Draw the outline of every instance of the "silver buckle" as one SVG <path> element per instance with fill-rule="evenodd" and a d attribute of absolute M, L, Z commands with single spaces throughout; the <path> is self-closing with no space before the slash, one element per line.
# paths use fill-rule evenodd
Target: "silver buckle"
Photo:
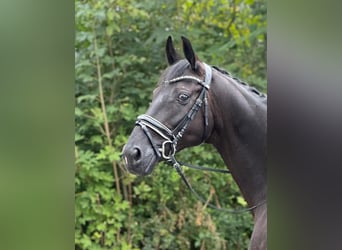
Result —
<path fill-rule="evenodd" d="M 174 157 L 174 155 L 176 151 L 176 145 L 171 141 L 165 141 L 162 143 L 162 147 L 161 149 L 162 157 L 167 160 L 169 160 L 173 155 Z M 165 148 L 168 143 L 170 144 L 170 151 L 169 155 L 166 155 L 165 152 Z"/>

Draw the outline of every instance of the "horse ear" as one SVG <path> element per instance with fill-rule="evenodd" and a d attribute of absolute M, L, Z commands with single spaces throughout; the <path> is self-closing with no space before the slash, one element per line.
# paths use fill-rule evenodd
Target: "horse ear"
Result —
<path fill-rule="evenodd" d="M 183 44 L 183 48 L 184 54 L 186 58 L 190 64 L 193 71 L 194 69 L 194 72 L 197 68 L 197 65 L 196 60 L 197 62 L 198 58 L 195 53 L 190 42 L 186 37 L 182 36 L 181 39 L 182 37 Z"/>
<path fill-rule="evenodd" d="M 172 37 L 170 36 L 168 36 L 166 44 L 166 54 L 169 65 L 171 65 L 178 61 L 180 57 L 179 56 L 176 51 L 173 45 Z"/>

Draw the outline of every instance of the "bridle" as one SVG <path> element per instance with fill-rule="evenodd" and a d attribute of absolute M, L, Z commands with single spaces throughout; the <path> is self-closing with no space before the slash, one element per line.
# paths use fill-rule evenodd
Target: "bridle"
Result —
<path fill-rule="evenodd" d="M 172 131 L 165 125 L 156 119 L 150 116 L 145 114 L 138 116 L 136 123 L 136 125 L 140 126 L 147 137 L 157 157 L 167 161 L 169 161 L 175 156 L 177 144 L 182 137 L 185 131 L 203 104 L 204 104 L 204 114 L 203 112 L 204 127 L 202 139 L 202 142 L 207 139 L 208 115 L 208 100 L 207 98 L 212 76 L 212 71 L 211 67 L 204 63 L 205 67 L 205 77 L 204 81 L 194 76 L 187 75 L 178 77 L 173 79 L 164 81 L 164 83 L 169 84 L 178 82 L 182 80 L 190 80 L 195 81 L 202 86 L 202 90 L 191 108 L 188 112 L 180 121 L 176 127 Z M 155 132 L 164 139 L 165 139 L 159 149 L 154 142 L 148 128 Z"/>
<path fill-rule="evenodd" d="M 140 126 L 146 136 L 158 159 L 163 159 L 174 167 L 186 185 L 194 194 L 198 199 L 205 203 L 206 202 L 192 187 L 184 175 L 181 169 L 182 165 L 192 168 L 214 172 L 229 173 L 231 172 L 229 170 L 221 169 L 216 169 L 185 164 L 178 162 L 175 157 L 176 149 L 178 141 L 182 138 L 185 131 L 203 104 L 204 104 L 204 109 L 203 116 L 204 126 L 202 138 L 203 143 L 208 137 L 208 94 L 210 87 L 212 76 L 212 69 L 208 64 L 203 63 L 205 67 L 205 78 L 202 80 L 194 76 L 186 75 L 174 78 L 170 80 L 165 80 L 164 83 L 167 84 L 175 83 L 184 80 L 191 80 L 196 82 L 202 86 L 202 90 L 191 108 L 185 116 L 180 121 L 176 127 L 172 130 L 161 122 L 151 116 L 144 114 L 138 116 L 136 123 L 136 125 Z M 208 204 L 209 207 L 219 210 L 231 213 L 240 213 L 250 211 L 266 203 L 266 200 L 254 206 L 237 210 L 230 210 L 222 208 L 219 208 L 211 204 Z M 153 131 L 164 139 L 160 147 L 157 146 L 153 139 L 149 129 Z"/>

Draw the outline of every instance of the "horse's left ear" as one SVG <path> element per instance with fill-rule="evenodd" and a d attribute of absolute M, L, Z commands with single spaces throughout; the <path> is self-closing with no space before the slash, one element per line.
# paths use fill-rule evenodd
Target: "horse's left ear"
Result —
<path fill-rule="evenodd" d="M 186 37 L 182 36 L 181 36 L 183 43 L 183 51 L 186 58 L 190 64 L 192 69 L 192 70 L 196 71 L 197 69 L 197 63 L 198 58 L 195 53 L 190 42 Z"/>

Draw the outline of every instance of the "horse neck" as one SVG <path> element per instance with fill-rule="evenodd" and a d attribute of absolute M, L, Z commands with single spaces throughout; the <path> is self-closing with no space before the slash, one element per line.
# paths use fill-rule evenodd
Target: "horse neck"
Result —
<path fill-rule="evenodd" d="M 266 106 L 259 97 L 252 93 L 244 86 L 232 79 L 217 72 L 213 76 L 209 100 L 211 109 L 213 113 L 214 126 L 212 134 L 208 142 L 214 145 L 230 170 L 233 176 L 249 206 L 253 206 L 265 200 L 266 196 L 266 114 L 267 110 Z"/>

